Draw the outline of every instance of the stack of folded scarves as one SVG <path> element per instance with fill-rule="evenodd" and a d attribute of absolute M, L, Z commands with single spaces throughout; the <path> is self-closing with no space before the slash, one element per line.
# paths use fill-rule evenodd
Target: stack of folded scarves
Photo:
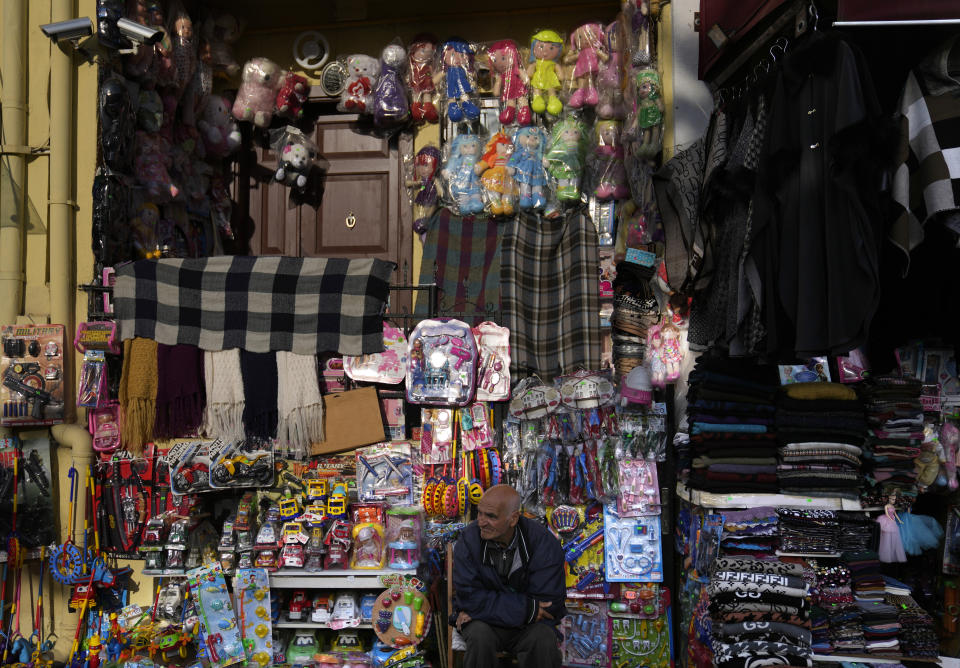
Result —
<path fill-rule="evenodd" d="M 785 553 L 826 554 L 836 553 L 838 548 L 840 524 L 834 511 L 822 509 L 796 508 L 779 508 L 777 511 L 779 519 L 780 537 L 780 550 Z"/>
<path fill-rule="evenodd" d="M 923 413 L 920 397 L 922 385 L 918 379 L 891 376 L 875 376 L 861 382 L 860 393 L 866 407 L 869 429 L 864 455 L 870 486 L 864 493 L 864 502 L 869 505 L 885 505 L 890 495 L 898 494 L 904 504 L 911 504 L 917 493 L 914 459 L 920 455 L 923 438 Z"/>
<path fill-rule="evenodd" d="M 843 553 L 842 560 L 850 571 L 853 591 L 856 601 L 882 600 L 884 593 L 885 587 L 879 559 L 876 552 L 868 550 L 864 551 Z"/>
<path fill-rule="evenodd" d="M 861 618 L 860 609 L 853 603 L 833 606 L 827 610 L 830 617 L 830 637 L 835 653 L 841 654 L 848 653 L 859 653 L 863 651 L 865 642 L 861 624 Z"/>
<path fill-rule="evenodd" d="M 762 492 L 774 493 L 778 491 L 776 468 L 777 443 L 774 428 L 774 399 L 777 386 L 775 368 L 744 363 L 736 360 L 701 357 L 689 377 L 688 414 L 692 468 L 689 481 L 691 487 L 717 493 Z"/>
<path fill-rule="evenodd" d="M 724 524 L 720 547 L 721 554 L 730 555 L 773 556 L 779 544 L 778 516 L 776 510 L 770 507 L 759 507 L 745 510 L 723 512 Z"/>
<path fill-rule="evenodd" d="M 708 589 L 709 600 L 715 666 L 729 668 L 756 665 L 758 661 L 765 665 L 810 666 L 812 653 L 809 620 L 810 605 L 809 588 L 801 565 L 779 561 L 746 557 L 721 557 L 716 560 Z"/>
<path fill-rule="evenodd" d="M 838 550 L 842 552 L 854 552 L 868 550 L 875 544 L 878 525 L 873 519 L 861 512 L 855 511 L 835 511 L 840 524 Z"/>
<path fill-rule="evenodd" d="M 901 630 L 901 625 L 898 619 L 897 608 L 883 601 L 858 601 L 857 605 L 861 610 L 861 617 L 866 651 L 870 653 L 885 654 L 897 654 L 900 650 L 898 636 Z"/>
<path fill-rule="evenodd" d="M 935 658 L 939 656 L 939 642 L 933 621 L 929 614 L 917 604 L 911 596 L 905 595 L 887 595 L 886 600 L 897 609 L 897 614 L 901 629 L 898 637 L 902 654 L 911 657 Z"/>
<path fill-rule="evenodd" d="M 863 650 L 864 640 L 861 627 L 860 610 L 856 607 L 851 585 L 851 575 L 849 569 L 841 563 L 831 560 L 818 562 L 816 569 L 817 582 L 815 603 L 827 615 L 829 649 L 816 650 L 820 653 L 845 652 L 859 652 Z"/>
<path fill-rule="evenodd" d="M 779 466 L 777 470 L 781 492 L 823 497 L 860 498 L 860 458 L 866 427 L 862 404 L 852 388 L 838 383 L 798 383 L 785 386 L 776 408 L 776 423 L 778 439 L 781 445 Z"/>
<path fill-rule="evenodd" d="M 833 645 L 830 636 L 830 631 L 829 614 L 825 609 L 817 605 L 813 605 L 811 609 L 810 620 L 812 639 L 811 646 L 814 653 L 821 654 L 828 654 L 833 652 Z"/>

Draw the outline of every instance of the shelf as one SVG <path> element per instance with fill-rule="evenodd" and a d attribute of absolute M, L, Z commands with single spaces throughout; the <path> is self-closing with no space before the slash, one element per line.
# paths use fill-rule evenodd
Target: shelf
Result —
<path fill-rule="evenodd" d="M 857 511 L 862 510 L 859 500 L 844 499 L 837 497 L 809 497 L 797 495 L 752 493 L 714 493 L 688 488 L 683 482 L 677 482 L 676 493 L 680 498 L 698 506 L 717 509 L 752 508 L 767 506 L 778 507 L 804 507 L 835 510 L 848 510 Z"/>
<path fill-rule="evenodd" d="M 415 570 L 378 569 L 307 572 L 301 569 L 281 569 L 270 574 L 271 587 L 282 588 L 328 589 L 339 588 L 382 588 L 379 578 L 383 575 L 415 575 Z"/>
<path fill-rule="evenodd" d="M 854 662 L 874 664 L 899 664 L 903 662 L 915 662 L 935 664 L 940 664 L 940 660 L 932 658 L 886 656 L 865 654 L 861 655 L 827 655 L 813 654 L 812 658 L 814 662 L 829 663 Z"/>
<path fill-rule="evenodd" d="M 786 552 L 778 550 L 774 554 L 779 557 L 789 557 L 812 558 L 828 558 L 832 559 L 841 557 L 841 552 L 814 553 L 812 552 L 808 553 L 798 552 Z"/>
<path fill-rule="evenodd" d="M 290 621 L 280 621 L 273 624 L 273 628 L 292 628 L 315 629 L 332 629 L 328 624 L 322 623 Z M 343 629 L 355 628 L 358 629 L 372 629 L 372 623 L 366 622 L 350 627 L 343 627 Z"/>

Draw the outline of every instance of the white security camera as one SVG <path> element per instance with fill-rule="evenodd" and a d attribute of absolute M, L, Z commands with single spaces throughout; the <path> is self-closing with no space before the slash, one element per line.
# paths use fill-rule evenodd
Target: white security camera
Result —
<path fill-rule="evenodd" d="M 124 18 L 117 19 L 117 27 L 123 36 L 134 42 L 144 44 L 151 45 L 160 41 L 164 36 L 164 31 L 156 28 L 142 25 L 134 21 Z"/>
<path fill-rule="evenodd" d="M 56 43 L 62 40 L 75 42 L 82 38 L 91 36 L 93 33 L 93 25 L 91 20 L 88 16 L 64 21 L 41 25 L 41 30 L 45 35 Z"/>

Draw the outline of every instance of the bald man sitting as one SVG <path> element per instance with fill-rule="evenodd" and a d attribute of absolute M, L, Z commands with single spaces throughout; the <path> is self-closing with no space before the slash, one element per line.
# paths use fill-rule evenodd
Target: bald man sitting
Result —
<path fill-rule="evenodd" d="M 558 540 L 543 525 L 520 515 L 521 500 L 515 489 L 507 485 L 497 485 L 487 490 L 478 505 L 478 519 L 463 530 L 454 550 L 453 581 L 455 592 L 450 621 L 462 634 L 467 646 L 464 668 L 494 668 L 497 664 L 496 652 L 506 650 L 516 655 L 520 668 L 559 668 L 561 660 L 556 627 L 566 611 L 564 605 L 565 592 L 564 553 Z"/>

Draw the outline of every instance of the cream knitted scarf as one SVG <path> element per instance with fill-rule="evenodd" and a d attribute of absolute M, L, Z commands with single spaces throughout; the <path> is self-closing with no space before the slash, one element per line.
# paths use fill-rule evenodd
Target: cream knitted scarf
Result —
<path fill-rule="evenodd" d="M 304 460 L 309 457 L 311 443 L 323 441 L 323 406 L 319 388 L 316 357 L 296 354 L 284 351 L 277 352 L 278 390 L 277 408 L 279 417 L 276 448 L 277 455 Z"/>
<path fill-rule="evenodd" d="M 228 443 L 244 438 L 244 427 L 243 423 L 244 399 L 243 386 L 240 363 L 240 350 L 235 348 L 222 351 L 204 353 L 204 371 L 207 403 L 204 420 L 204 431 L 208 437 L 224 439 Z"/>

